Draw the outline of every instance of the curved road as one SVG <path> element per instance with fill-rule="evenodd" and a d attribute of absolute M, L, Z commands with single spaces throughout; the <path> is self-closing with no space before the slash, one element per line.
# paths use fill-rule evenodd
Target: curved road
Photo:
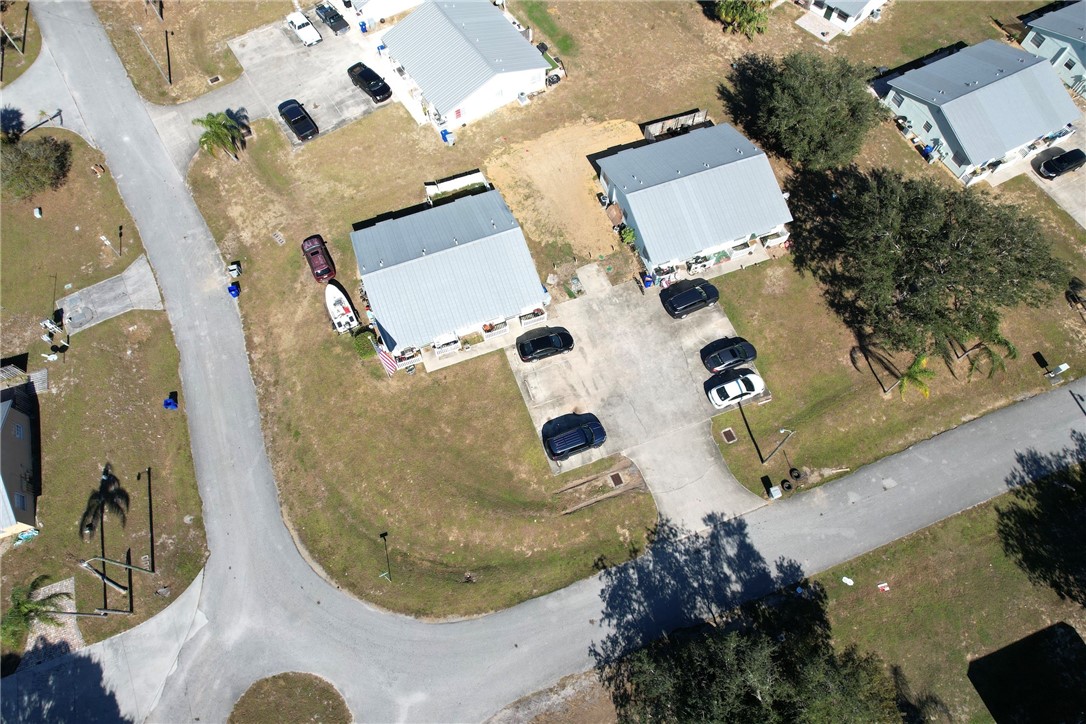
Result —
<path fill-rule="evenodd" d="M 482 720 L 518 697 L 553 684 L 561 676 L 590 667 L 589 647 L 605 635 L 602 581 L 595 577 L 489 617 L 435 625 L 376 610 L 336 590 L 316 575 L 300 556 L 281 519 L 237 307 L 224 290 L 223 264 L 216 244 L 87 1 L 37 0 L 34 8 L 44 38 L 43 59 L 31 71 L 39 87 L 25 90 L 21 81 L 4 91 L 3 104 L 18 104 L 29 117 L 40 97 L 61 99 L 68 92 L 87 135 L 105 154 L 155 267 L 181 357 L 181 373 L 211 556 L 201 577 L 180 599 L 146 625 L 2 682 L 2 712 L 7 721 L 24 715 L 52 718 L 224 722 L 236 700 L 255 679 L 283 671 L 311 671 L 335 683 L 359 721 Z M 808 573 L 825 569 L 998 494 L 1015 463 L 1014 452 L 1030 448 L 1047 453 L 1068 445 L 1070 429 L 1086 431 L 1086 416 L 1065 387 L 968 424 L 808 494 L 749 513 L 742 519 L 749 544 L 764 560 L 793 559 Z M 646 595 L 619 603 L 630 610 L 608 614 L 646 628 L 673 623 L 669 598 Z M 733 597 L 757 596 L 769 584 L 747 580 L 743 570 L 718 571 L 731 579 Z M 671 575 L 647 556 L 636 564 L 648 573 Z M 53 61 L 59 72 L 35 71 Z M 1078 393 L 1086 391 L 1082 382 L 1072 384 Z"/>

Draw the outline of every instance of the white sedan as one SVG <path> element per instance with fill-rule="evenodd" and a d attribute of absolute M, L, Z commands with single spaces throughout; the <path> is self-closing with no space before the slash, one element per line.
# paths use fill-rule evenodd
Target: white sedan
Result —
<path fill-rule="evenodd" d="M 299 12 L 293 12 L 287 16 L 286 23 L 289 28 L 294 32 L 302 43 L 306 46 L 311 46 L 321 42 L 322 37 L 317 29 L 311 24 L 303 13 Z"/>
<path fill-rule="evenodd" d="M 765 391 L 765 383 L 761 377 L 748 369 L 740 369 L 728 374 L 718 384 L 709 391 L 708 396 L 711 403 L 716 409 L 722 409 L 758 395 Z"/>

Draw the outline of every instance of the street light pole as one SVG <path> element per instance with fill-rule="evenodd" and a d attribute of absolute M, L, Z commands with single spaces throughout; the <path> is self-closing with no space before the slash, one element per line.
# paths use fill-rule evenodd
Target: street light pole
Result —
<path fill-rule="evenodd" d="M 379 577 L 383 577 L 391 583 L 391 573 L 390 560 L 388 550 L 387 541 L 388 531 L 379 534 L 379 537 L 382 539 L 386 556 L 386 571 L 382 573 Z"/>
<path fill-rule="evenodd" d="M 786 437 L 779 443 L 777 445 L 769 455 L 763 460 L 763 464 L 767 463 L 773 456 L 788 440 L 794 433 L 794 431 L 781 428 L 778 432 L 782 434 L 787 433 Z"/>
<path fill-rule="evenodd" d="M 156 573 L 155 560 L 155 543 L 153 523 L 153 506 L 152 489 L 151 468 L 149 465 L 146 469 L 148 501 L 149 530 L 150 534 L 150 573 Z M 140 480 L 143 472 L 137 473 L 137 480 Z"/>

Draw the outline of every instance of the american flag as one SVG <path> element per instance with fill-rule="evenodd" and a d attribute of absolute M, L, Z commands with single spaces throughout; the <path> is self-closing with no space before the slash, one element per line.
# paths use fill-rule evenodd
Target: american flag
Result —
<path fill-rule="evenodd" d="M 397 365 L 395 360 L 391 353 L 385 349 L 383 345 L 378 345 L 371 335 L 369 338 L 389 378 L 397 371 Z"/>

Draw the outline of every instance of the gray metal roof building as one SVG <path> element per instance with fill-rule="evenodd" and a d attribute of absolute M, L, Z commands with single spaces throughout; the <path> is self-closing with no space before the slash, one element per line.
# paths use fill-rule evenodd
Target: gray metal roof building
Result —
<path fill-rule="evenodd" d="M 871 0 L 825 0 L 826 6 L 839 10 L 851 17 L 857 17 L 866 7 Z"/>
<path fill-rule="evenodd" d="M 1008 152 L 1074 121 L 1080 114 L 1047 60 L 994 40 L 987 40 L 888 81 L 891 87 L 908 94 L 940 111 L 971 163 L 978 165 L 1003 156 Z"/>
<path fill-rule="evenodd" d="M 498 192 L 491 190 L 352 232 L 351 238 L 365 289 L 388 347 L 393 351 L 431 344 L 435 338 L 453 333 L 468 326 L 517 315 L 528 308 L 541 305 L 546 296 L 520 227 Z"/>
<path fill-rule="evenodd" d="M 1045 14 L 1027 23 L 1029 27 L 1042 30 L 1086 43 L 1086 3 L 1081 0 Z"/>
<path fill-rule="evenodd" d="M 442 114 L 450 113 L 469 96 L 499 73 L 549 68 L 538 50 L 533 47 L 489 0 L 427 0 L 406 18 L 387 31 L 382 40 L 391 54 L 407 71 L 419 86 L 427 100 Z"/>
<path fill-rule="evenodd" d="M 721 124 L 624 151 L 599 160 L 599 165 L 607 180 L 626 201 L 650 261 L 657 263 L 690 258 L 702 251 L 727 241 L 764 233 L 792 220 L 788 207 L 765 154 L 729 124 Z"/>

